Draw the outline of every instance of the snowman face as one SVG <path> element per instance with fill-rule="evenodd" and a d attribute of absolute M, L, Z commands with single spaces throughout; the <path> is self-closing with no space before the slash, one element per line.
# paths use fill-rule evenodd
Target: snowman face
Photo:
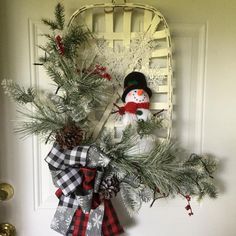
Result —
<path fill-rule="evenodd" d="M 131 102 L 140 103 L 149 102 L 149 97 L 147 93 L 142 89 L 135 89 L 133 90 L 132 90 L 127 94 L 125 99 L 125 103 Z"/>

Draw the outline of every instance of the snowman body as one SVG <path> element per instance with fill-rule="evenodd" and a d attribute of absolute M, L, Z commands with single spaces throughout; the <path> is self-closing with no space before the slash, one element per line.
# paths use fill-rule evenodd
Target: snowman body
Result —
<path fill-rule="evenodd" d="M 147 121 L 152 118 L 152 114 L 149 109 L 150 103 L 150 99 L 152 95 L 152 91 L 147 84 L 145 75 L 141 72 L 133 71 L 125 77 L 124 84 L 124 90 L 122 96 L 122 100 L 125 105 L 119 109 L 119 112 L 122 116 L 122 123 L 124 128 L 130 125 L 136 127 L 138 121 Z M 129 154 L 148 154 L 156 144 L 156 139 L 154 135 L 150 135 L 141 137 L 137 135 L 136 143 L 133 148 L 129 151 Z"/>
<path fill-rule="evenodd" d="M 124 114 L 122 118 L 122 122 L 124 126 L 133 125 L 131 124 L 136 124 L 137 121 L 142 121 L 140 120 L 146 121 L 151 118 L 152 114 L 149 109 L 149 104 L 150 100 L 148 94 L 142 89 L 133 89 L 126 95 L 125 100 L 125 107 L 127 107 Z"/>

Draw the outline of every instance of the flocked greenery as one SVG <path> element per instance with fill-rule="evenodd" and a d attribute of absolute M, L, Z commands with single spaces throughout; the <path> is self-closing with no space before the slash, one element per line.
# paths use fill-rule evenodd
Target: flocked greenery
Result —
<path fill-rule="evenodd" d="M 89 116 L 98 104 L 106 105 L 110 95 L 107 91 L 112 84 L 106 73 L 105 68 L 99 65 L 93 65 L 88 68 L 82 66 L 78 67 L 79 48 L 84 45 L 89 43 L 91 37 L 91 33 L 81 26 L 75 26 L 65 27 L 65 22 L 64 7 L 59 3 L 55 9 L 55 20 L 43 19 L 43 23 L 47 25 L 51 30 L 51 34 L 44 34 L 48 42 L 44 45 L 39 47 L 45 52 L 45 56 L 40 58 L 37 64 L 41 64 L 45 69 L 50 78 L 56 86 L 55 92 L 40 91 L 38 88 L 30 88 L 26 89 L 11 81 L 5 79 L 2 83 L 5 92 L 13 98 L 19 105 L 23 105 L 24 109 L 19 111 L 23 114 L 24 120 L 19 125 L 17 131 L 26 135 L 34 134 L 39 135 L 47 139 L 55 140 L 55 134 L 63 128 L 72 125 L 88 131 L 91 126 L 91 122 Z M 185 196 L 189 195 L 196 196 L 201 200 L 205 195 L 214 198 L 217 196 L 217 190 L 215 186 L 213 175 L 216 168 L 216 161 L 212 157 L 193 154 L 186 158 L 187 154 L 185 152 L 169 142 L 157 142 L 149 153 L 141 154 L 133 152 L 139 140 L 149 135 L 162 126 L 163 120 L 157 116 L 145 122 L 140 120 L 135 127 L 129 126 L 124 130 L 121 140 L 118 142 L 113 139 L 114 134 L 107 132 L 103 132 L 96 144 L 112 159 L 105 171 L 106 176 L 115 174 L 120 181 L 121 195 L 130 214 L 137 212 L 141 208 L 142 202 L 146 202 L 164 197 L 180 195 Z M 34 112 L 30 109 L 33 107 Z M 28 109 L 25 108 L 29 104 Z"/>
<path fill-rule="evenodd" d="M 92 34 L 86 29 L 81 26 L 77 26 L 65 27 L 65 21 L 64 8 L 61 4 L 57 4 L 55 11 L 55 20 L 42 19 L 43 23 L 47 25 L 51 29 L 51 33 L 42 35 L 47 38 L 47 43 L 38 47 L 45 52 L 45 56 L 39 58 L 39 62 L 35 63 L 37 66 L 42 65 L 45 69 L 49 77 L 54 83 L 56 88 L 55 93 L 51 92 L 40 91 L 36 88 L 25 89 L 12 81 L 4 80 L 2 83 L 6 93 L 12 97 L 18 104 L 23 105 L 23 109 L 20 110 L 24 117 L 23 121 L 19 123 L 17 130 L 25 135 L 33 134 L 40 135 L 46 140 L 50 136 L 53 141 L 56 132 L 66 126 L 74 125 L 78 126 L 82 129 L 87 129 L 91 126 L 89 116 L 96 106 L 101 105 L 106 106 L 107 101 L 109 96 L 108 89 L 111 84 L 109 80 L 104 77 L 105 68 L 97 65 L 92 65 L 88 68 L 78 67 L 79 47 L 89 43 Z M 33 106 L 34 112 L 30 113 L 30 107 L 26 110 L 25 104 L 29 104 Z"/>
<path fill-rule="evenodd" d="M 108 132 L 103 134 L 99 142 L 100 148 L 112 158 L 111 165 L 124 184 L 122 184 L 123 188 L 121 191 L 121 195 L 127 208 L 132 215 L 135 212 L 141 207 L 142 197 L 145 191 L 149 196 L 152 191 L 152 199 L 156 199 L 165 197 L 169 197 L 179 195 L 185 196 L 190 195 L 198 197 L 199 200 L 206 196 L 213 198 L 217 198 L 217 191 L 213 175 L 216 169 L 217 164 L 214 158 L 208 156 L 192 154 L 187 158 L 187 154 L 181 149 L 169 142 L 156 142 L 155 146 L 150 153 L 144 154 L 130 154 L 140 138 L 143 138 L 136 132 L 137 127 L 128 126 L 124 131 L 121 141 L 118 143 L 111 139 L 112 135 Z M 127 185 L 125 176 L 132 176 L 139 180 L 139 183 L 134 185 L 133 181 Z M 153 122 L 141 125 L 145 129 L 142 132 L 139 125 L 138 130 L 142 133 L 147 130 L 147 127 L 153 128 Z M 127 199 L 132 199 L 132 200 L 127 201 Z"/>

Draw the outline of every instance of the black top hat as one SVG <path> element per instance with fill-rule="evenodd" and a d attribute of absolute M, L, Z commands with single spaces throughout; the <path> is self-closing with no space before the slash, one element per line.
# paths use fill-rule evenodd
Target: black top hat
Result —
<path fill-rule="evenodd" d="M 136 89 L 142 89 L 147 92 L 150 98 L 152 96 L 152 92 L 150 88 L 147 85 L 146 79 L 144 74 L 140 72 L 131 72 L 125 77 L 124 84 L 124 91 L 122 95 L 122 101 L 125 102 L 125 98 L 126 96 L 131 90 Z"/>

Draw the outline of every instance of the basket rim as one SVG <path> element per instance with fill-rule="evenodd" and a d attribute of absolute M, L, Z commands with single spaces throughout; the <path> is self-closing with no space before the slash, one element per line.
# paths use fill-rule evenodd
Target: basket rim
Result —
<path fill-rule="evenodd" d="M 120 4 L 112 3 L 96 3 L 98 4 L 85 5 L 75 11 L 74 12 L 71 16 L 69 20 L 68 26 L 70 26 L 75 18 L 80 14 L 85 11 L 90 9 L 97 8 L 114 8 L 121 7 L 125 8 L 126 7 L 135 9 L 134 8 L 145 10 L 148 10 L 152 12 L 153 14 L 157 15 L 162 18 L 165 24 L 168 25 L 166 21 L 164 16 L 154 7 L 149 5 L 138 3 L 124 3 Z"/>

